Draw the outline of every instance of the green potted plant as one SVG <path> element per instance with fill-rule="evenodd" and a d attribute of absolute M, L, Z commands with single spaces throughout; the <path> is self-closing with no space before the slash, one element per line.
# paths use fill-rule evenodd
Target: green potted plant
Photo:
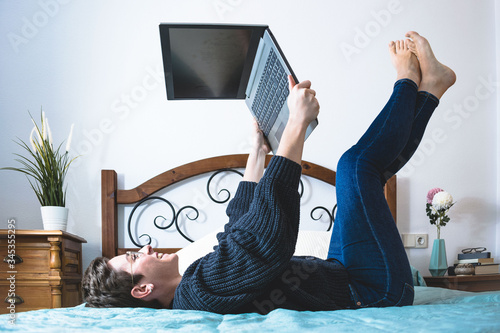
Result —
<path fill-rule="evenodd" d="M 66 230 L 68 214 L 68 210 L 65 206 L 66 202 L 66 189 L 64 185 L 66 175 L 69 167 L 76 157 L 70 160 L 69 153 L 73 129 L 74 125 L 71 125 L 70 133 L 66 145 L 65 150 L 61 152 L 62 143 L 55 149 L 52 140 L 52 134 L 45 113 L 41 111 L 41 122 L 40 127 L 30 114 L 31 119 L 34 125 L 29 138 L 29 145 L 24 141 L 20 139 L 16 142 L 27 152 L 26 156 L 19 154 L 14 154 L 19 157 L 15 159 L 22 166 L 18 167 L 6 167 L 1 169 L 20 172 L 25 174 L 41 205 L 41 210 L 44 229 L 49 230 Z"/>

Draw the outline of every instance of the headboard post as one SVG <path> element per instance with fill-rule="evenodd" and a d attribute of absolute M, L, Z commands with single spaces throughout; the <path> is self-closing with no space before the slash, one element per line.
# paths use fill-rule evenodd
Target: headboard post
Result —
<path fill-rule="evenodd" d="M 111 258 L 116 255 L 116 250 L 118 247 L 118 226 L 116 194 L 117 188 L 117 173 L 113 170 L 101 170 L 101 184 L 102 216 L 102 254 L 104 257 Z M 105 224 L 104 221 L 108 221 Z"/>

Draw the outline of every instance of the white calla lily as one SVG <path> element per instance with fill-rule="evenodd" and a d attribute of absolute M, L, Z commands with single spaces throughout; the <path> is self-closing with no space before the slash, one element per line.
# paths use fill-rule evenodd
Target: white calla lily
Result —
<path fill-rule="evenodd" d="M 48 138 L 49 143 L 51 147 L 53 147 L 53 143 L 52 132 L 51 132 L 48 120 L 48 118 L 45 119 L 46 125 L 46 127 Z"/>
<path fill-rule="evenodd" d="M 36 130 L 35 131 L 37 135 L 38 140 L 38 144 L 41 146 L 43 146 L 43 142 L 42 137 L 40 134 L 40 131 L 37 125 L 33 119 L 32 120 L 32 121 L 34 125 Z"/>
<path fill-rule="evenodd" d="M 44 141 L 47 139 L 47 124 L 45 114 L 46 113 L 42 111 L 42 137 Z"/>
<path fill-rule="evenodd" d="M 69 152 L 71 144 L 73 132 L 74 126 L 74 124 L 72 124 L 70 130 L 70 134 L 69 134 L 66 146 L 66 152 Z"/>
<path fill-rule="evenodd" d="M 30 143 L 34 153 L 35 152 L 37 151 L 35 144 L 35 142 L 33 138 L 33 135 L 36 130 L 36 125 L 32 130 L 30 134 Z"/>

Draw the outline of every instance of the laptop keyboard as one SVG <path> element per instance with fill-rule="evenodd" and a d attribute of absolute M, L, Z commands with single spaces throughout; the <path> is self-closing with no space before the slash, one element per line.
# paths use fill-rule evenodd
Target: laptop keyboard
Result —
<path fill-rule="evenodd" d="M 254 100 L 252 104 L 252 109 L 256 117 L 260 128 L 267 137 L 271 129 L 275 122 L 277 117 L 285 102 L 289 93 L 287 75 L 274 50 L 272 48 L 271 51 L 266 62 L 265 67 L 258 86 Z"/>

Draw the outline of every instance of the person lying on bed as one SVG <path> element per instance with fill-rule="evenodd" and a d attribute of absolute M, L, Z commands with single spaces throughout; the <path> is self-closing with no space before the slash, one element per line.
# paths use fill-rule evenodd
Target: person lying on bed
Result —
<path fill-rule="evenodd" d="M 415 32 L 408 32 L 407 39 L 389 43 L 389 51 L 392 62 L 398 74 L 390 100 L 357 143 L 343 154 L 338 163 L 336 185 L 338 209 L 327 260 L 310 257 L 293 257 L 299 226 L 299 199 L 298 189 L 305 132 L 308 124 L 319 114 L 319 104 L 308 80 L 295 85 L 290 77 L 290 94 L 288 100 L 290 116 L 278 150 L 264 173 L 265 155 L 269 152 L 261 132 L 256 128 L 254 146 L 249 156 L 244 177 L 227 209 L 229 219 L 224 232 L 218 234 L 218 244 L 212 252 L 191 264 L 183 276 L 179 275 L 177 255 L 158 254 L 149 246 L 142 248 L 139 253 L 122 255 L 111 259 L 97 258 L 89 266 L 82 281 L 84 301 L 91 307 L 150 307 L 208 311 L 222 314 L 252 312 L 268 313 L 276 308 L 299 310 L 329 310 L 412 305 L 414 294 L 410 266 L 399 234 L 383 193 L 384 183 L 408 161 L 417 148 L 428 122 L 442 95 L 456 81 L 454 72 L 436 60 L 427 40 Z"/>

